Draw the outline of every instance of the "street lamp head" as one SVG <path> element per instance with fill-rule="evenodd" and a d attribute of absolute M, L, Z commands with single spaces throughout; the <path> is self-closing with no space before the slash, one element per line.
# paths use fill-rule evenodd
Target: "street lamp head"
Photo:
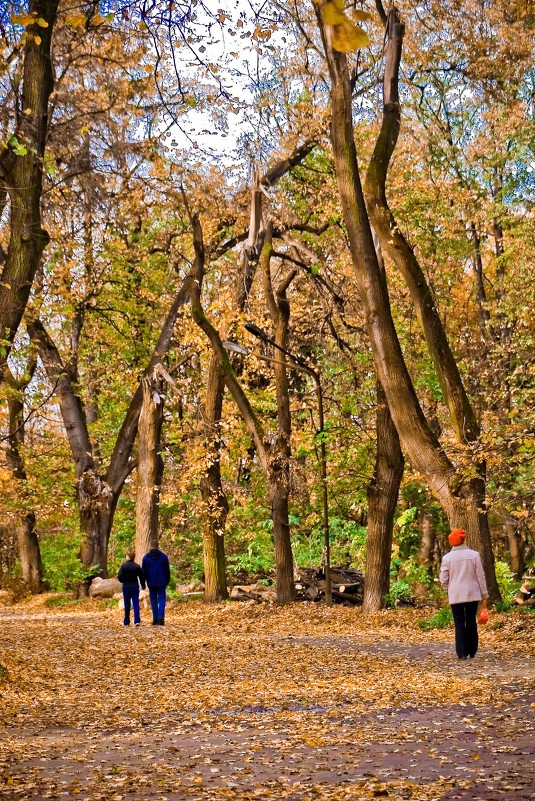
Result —
<path fill-rule="evenodd" d="M 264 341 L 269 343 L 270 339 L 266 333 L 262 329 L 255 325 L 251 323 L 246 323 L 244 327 L 248 332 L 252 334 L 256 337 Z"/>
<path fill-rule="evenodd" d="M 246 348 L 238 343 L 231 341 L 227 340 L 222 343 L 225 349 L 231 351 L 244 355 L 247 355 L 251 352 Z"/>

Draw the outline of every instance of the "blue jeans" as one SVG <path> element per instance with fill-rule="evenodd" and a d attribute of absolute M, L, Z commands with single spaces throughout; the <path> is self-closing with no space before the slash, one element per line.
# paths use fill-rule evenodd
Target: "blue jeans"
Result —
<path fill-rule="evenodd" d="M 124 602 L 124 625 L 130 625 L 130 609 L 132 604 L 134 615 L 134 624 L 140 624 L 139 588 L 140 587 L 128 586 L 123 586 L 122 590 Z"/>
<path fill-rule="evenodd" d="M 159 620 L 163 620 L 165 616 L 166 596 L 166 587 L 151 587 L 149 590 L 149 594 L 153 618 L 153 623 L 157 623 Z"/>
<path fill-rule="evenodd" d="M 452 604 L 451 607 L 455 625 L 455 639 L 456 651 L 458 658 L 463 659 L 470 657 L 474 657 L 478 649 L 478 632 L 476 618 L 478 601 L 474 601 L 464 603 Z"/>

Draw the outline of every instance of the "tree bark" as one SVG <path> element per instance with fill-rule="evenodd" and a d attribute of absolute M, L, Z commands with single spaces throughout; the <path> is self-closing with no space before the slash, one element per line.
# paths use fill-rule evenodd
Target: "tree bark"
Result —
<path fill-rule="evenodd" d="M 107 576 L 107 549 L 116 506 L 125 481 L 133 468 L 131 456 L 137 432 L 143 393 L 141 381 L 132 397 L 116 440 L 107 469 L 103 475 L 98 472 L 94 456 L 94 449 L 89 435 L 83 402 L 75 390 L 76 385 L 69 367 L 64 365 L 57 348 L 40 320 L 31 320 L 27 326 L 30 337 L 36 343 L 50 381 L 55 388 L 77 475 L 77 498 L 79 502 L 81 539 L 80 557 L 84 568 L 92 574 Z M 183 306 L 189 300 L 194 274 L 193 269 L 184 280 L 171 306 L 152 355 L 144 374 L 149 377 L 162 361 L 170 348 L 177 319 Z"/>
<path fill-rule="evenodd" d="M 136 506 L 135 558 L 138 563 L 150 549 L 152 541 L 158 541 L 159 502 L 163 472 L 163 461 L 161 455 L 161 435 L 164 407 L 164 386 L 162 378 L 153 372 L 152 376 L 146 376 L 141 379 L 143 398 L 138 427 L 138 474 Z"/>
<path fill-rule="evenodd" d="M 228 502 L 222 485 L 220 455 L 221 418 L 225 385 L 225 374 L 214 351 L 209 364 L 203 420 L 206 445 L 207 468 L 201 480 L 200 488 L 204 504 L 203 539 L 203 558 L 205 585 L 204 601 L 209 602 L 224 600 L 228 595 L 226 577 L 224 538 L 226 519 L 228 512 Z M 238 312 L 242 312 L 246 305 L 258 261 L 259 250 L 261 246 L 262 196 L 258 180 L 255 176 L 252 189 L 249 231 L 242 253 L 242 258 L 236 286 L 236 307 Z"/>
<path fill-rule="evenodd" d="M 30 0 L 28 13 L 45 22 L 45 26 L 34 24 L 25 27 L 24 62 L 22 84 L 22 95 L 18 100 L 16 129 L 0 159 L 0 179 L 7 189 L 10 200 L 10 237 L 5 265 L 0 280 L 0 383 L 4 378 L 4 368 L 15 336 L 24 313 L 42 253 L 49 240 L 48 234 L 41 226 L 41 207 L 43 161 L 48 124 L 48 103 L 54 84 L 51 54 L 51 41 L 57 14 L 58 0 Z"/>
<path fill-rule="evenodd" d="M 35 370 L 36 362 L 33 356 L 27 367 L 26 372 L 28 377 L 23 381 L 16 381 L 6 364 L 4 370 L 7 377 L 6 382 L 8 386 L 8 398 L 9 430 L 6 456 L 8 465 L 15 480 L 19 482 L 22 503 L 26 506 L 27 502 L 27 497 L 26 487 L 27 475 L 21 448 L 24 443 L 25 434 L 23 393 Z M 29 592 L 36 595 L 44 590 L 43 572 L 39 541 L 35 528 L 36 518 L 33 510 L 27 508 L 18 517 L 16 525 L 18 553 L 21 564 L 22 578 Z"/>
<path fill-rule="evenodd" d="M 291 449 L 291 419 L 286 354 L 277 349 L 274 368 L 277 402 L 277 435 L 273 444 L 268 477 L 270 499 L 274 532 L 277 599 L 284 603 L 294 599 L 293 567 L 293 556 L 291 548 L 289 516 L 290 471 Z M 264 294 L 274 328 L 274 341 L 279 348 L 287 349 L 290 308 L 286 293 L 289 285 L 297 273 L 293 269 L 283 279 L 275 293 L 271 278 L 272 226 L 269 222 L 266 231 L 261 256 L 261 260 Z"/>
<path fill-rule="evenodd" d="M 523 540 L 516 524 L 511 520 L 507 520 L 504 526 L 507 538 L 510 560 L 510 567 L 512 572 L 518 581 L 522 578 L 525 568 Z"/>
<path fill-rule="evenodd" d="M 368 511 L 368 526 L 366 542 L 366 561 L 363 605 L 362 610 L 365 615 L 376 612 L 385 606 L 385 598 L 390 588 L 390 569 L 394 516 L 404 469 L 404 460 L 398 436 L 381 385 L 377 382 L 376 457 L 374 476 L 367 489 Z"/>
<path fill-rule="evenodd" d="M 436 533 L 433 526 L 433 515 L 426 513 L 422 515 L 420 523 L 421 535 L 421 541 L 419 555 L 419 562 L 432 572 L 434 561 L 434 556 L 436 537 Z"/>
<path fill-rule="evenodd" d="M 198 215 L 190 214 L 193 233 L 195 254 L 194 267 L 197 277 L 193 284 L 191 295 L 192 316 L 209 340 L 225 374 L 225 381 L 241 414 L 245 424 L 253 438 L 260 463 L 268 482 L 272 512 L 277 520 L 274 524 L 276 571 L 276 587 L 277 601 L 283 604 L 294 598 L 293 575 L 288 568 L 288 552 L 283 540 L 289 536 L 282 522 L 284 513 L 279 493 L 280 469 L 277 460 L 277 454 L 273 454 L 270 442 L 266 436 L 262 426 L 234 372 L 229 356 L 217 331 L 204 313 L 201 301 L 201 296 L 205 267 L 205 254 L 202 229 Z"/>
<path fill-rule="evenodd" d="M 377 375 L 384 390 L 388 405 L 404 451 L 414 467 L 429 485 L 445 512 L 452 527 L 462 527 L 467 529 L 472 540 L 480 550 L 486 570 L 490 598 L 494 601 L 500 598 L 494 572 L 489 566 L 493 563 L 492 551 L 488 546 L 490 540 L 483 542 L 480 526 L 481 493 L 471 480 L 456 470 L 444 452 L 426 420 L 419 403 L 404 360 L 392 317 L 386 281 L 379 268 L 361 184 L 353 132 L 351 90 L 346 56 L 333 50 L 329 43 L 329 33 L 324 27 L 320 8 L 316 6 L 317 15 L 324 41 L 331 82 L 332 125 L 331 132 L 335 168 L 357 285 L 364 308 Z"/>
<path fill-rule="evenodd" d="M 228 502 L 221 482 L 220 447 L 221 414 L 225 384 L 225 374 L 214 351 L 209 364 L 203 420 L 207 450 L 208 467 L 201 481 L 201 492 L 205 507 L 205 518 L 203 524 L 203 559 L 205 578 L 205 601 L 214 602 L 227 597 L 224 539 L 225 524 L 228 511 Z M 314 147 L 314 142 L 310 141 L 297 148 L 289 157 L 276 163 L 260 178 L 255 174 L 252 184 L 249 229 L 242 253 L 242 257 L 236 285 L 236 311 L 243 312 L 249 296 L 263 242 L 262 219 L 262 187 L 271 187 L 294 166 L 302 161 Z"/>

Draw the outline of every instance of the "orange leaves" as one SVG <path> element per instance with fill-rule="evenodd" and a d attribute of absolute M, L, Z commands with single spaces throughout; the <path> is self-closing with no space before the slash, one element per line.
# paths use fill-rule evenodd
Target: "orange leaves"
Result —
<path fill-rule="evenodd" d="M 349 53 L 367 46 L 369 41 L 367 33 L 361 27 L 350 20 L 344 11 L 344 0 L 329 0 L 322 8 L 322 14 L 324 22 L 331 31 L 331 43 L 334 50 L 345 53 Z M 362 11 L 355 11 L 353 16 L 360 21 L 370 20 L 372 16 Z"/>
<path fill-rule="evenodd" d="M 527 654 L 535 622 L 523 614 L 525 629 L 513 636 L 510 623 L 483 632 L 481 653 L 474 664 L 458 666 L 449 632 L 434 632 L 433 640 L 414 626 L 422 611 L 387 612 L 365 619 L 355 609 L 293 606 L 282 609 L 233 604 L 170 603 L 166 628 L 154 630 L 143 618 L 141 629 L 122 629 L 118 609 L 103 610 L 95 600 L 52 612 L 37 598 L 29 604 L 0 610 L 0 651 L 7 673 L 2 682 L 3 716 L 0 726 L 0 773 L 7 792 L 20 797 L 81 797 L 93 800 L 167 797 L 275 801 L 302 799 L 322 801 L 368 801 L 380 797 L 428 800 L 470 788 L 482 780 L 502 788 L 513 780 L 518 801 L 529 797 L 529 734 L 517 721 L 527 719 L 532 711 L 525 690 L 531 670 Z"/>

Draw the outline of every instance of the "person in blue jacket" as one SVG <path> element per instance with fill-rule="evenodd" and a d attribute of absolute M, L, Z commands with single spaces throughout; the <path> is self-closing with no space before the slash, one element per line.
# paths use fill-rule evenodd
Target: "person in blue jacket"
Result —
<path fill-rule="evenodd" d="M 129 549 L 126 554 L 126 561 L 120 566 L 117 578 L 122 584 L 122 588 L 124 603 L 124 617 L 123 626 L 130 626 L 130 609 L 132 604 L 134 615 L 134 623 L 136 627 L 140 626 L 139 584 L 145 590 L 145 577 L 141 567 L 134 561 L 135 557 L 135 553 L 133 549 Z"/>
<path fill-rule="evenodd" d="M 169 560 L 166 554 L 159 549 L 157 541 L 151 541 L 151 550 L 143 557 L 142 564 L 142 568 L 149 590 L 149 594 L 153 618 L 152 625 L 164 625 L 165 617 L 166 595 L 166 588 L 170 581 L 170 571 Z"/>

